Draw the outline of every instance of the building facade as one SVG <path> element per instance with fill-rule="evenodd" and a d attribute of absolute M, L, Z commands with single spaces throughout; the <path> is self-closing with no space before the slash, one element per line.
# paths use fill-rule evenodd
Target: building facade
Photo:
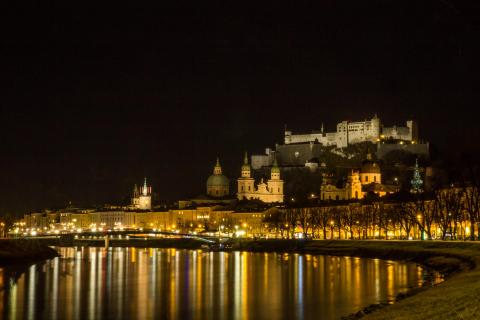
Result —
<path fill-rule="evenodd" d="M 135 185 L 134 188 L 132 202 L 132 209 L 145 210 L 151 210 L 152 206 L 152 190 L 151 186 L 147 186 L 147 178 L 145 177 L 143 186 L 139 188 Z"/>
<path fill-rule="evenodd" d="M 255 181 L 252 177 L 252 170 L 248 160 L 247 154 L 245 154 L 244 163 L 241 169 L 241 176 L 237 180 L 237 184 L 238 188 L 237 197 L 240 200 L 252 200 L 256 199 L 268 203 L 283 203 L 284 199 L 284 191 L 283 189 L 284 183 L 280 176 L 280 169 L 277 164 L 276 159 L 271 169 L 271 176 L 265 183 L 262 178 L 259 184 L 255 188 Z"/>
<path fill-rule="evenodd" d="M 372 155 L 368 152 L 366 159 L 362 164 L 360 170 L 352 170 L 349 174 L 346 182 L 341 188 L 332 182 L 332 176 L 328 175 L 324 175 L 320 191 L 320 200 L 342 200 L 361 199 L 365 197 L 367 193 L 371 192 L 381 197 L 398 191 L 398 186 L 395 186 L 382 184 L 382 178 L 380 166 L 377 162 L 373 160 Z"/>

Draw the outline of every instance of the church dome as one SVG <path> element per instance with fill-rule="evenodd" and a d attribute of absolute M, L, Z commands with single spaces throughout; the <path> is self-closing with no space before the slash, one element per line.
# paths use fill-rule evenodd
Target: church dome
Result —
<path fill-rule="evenodd" d="M 250 171 L 251 169 L 250 164 L 243 164 L 241 170 L 244 171 Z"/>
<path fill-rule="evenodd" d="M 366 160 L 362 162 L 362 166 L 360 172 L 360 173 L 365 174 L 380 174 L 381 172 L 379 164 L 373 160 L 371 153 L 368 150 Z"/>
<path fill-rule="evenodd" d="M 227 177 L 222 174 L 218 175 L 211 175 L 207 180 L 207 187 L 214 187 L 225 186 L 229 186 L 229 181 Z"/>
<path fill-rule="evenodd" d="M 381 173 L 380 167 L 376 162 L 372 161 L 365 161 L 362 163 L 361 172 L 362 173 Z"/>

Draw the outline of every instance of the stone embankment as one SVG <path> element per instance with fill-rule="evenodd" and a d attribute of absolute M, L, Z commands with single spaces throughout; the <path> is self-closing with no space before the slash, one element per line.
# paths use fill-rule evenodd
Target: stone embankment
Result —
<path fill-rule="evenodd" d="M 13 264 L 32 263 L 56 257 L 58 255 L 57 251 L 51 248 L 47 245 L 36 239 L 0 239 L 0 266 L 5 266 Z"/>

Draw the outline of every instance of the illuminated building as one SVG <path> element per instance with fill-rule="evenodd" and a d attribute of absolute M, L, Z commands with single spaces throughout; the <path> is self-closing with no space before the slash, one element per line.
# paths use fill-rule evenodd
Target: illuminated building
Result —
<path fill-rule="evenodd" d="M 152 190 L 151 186 L 147 186 L 147 181 L 146 176 L 144 180 L 144 185 L 138 189 L 136 185 L 135 185 L 133 193 L 132 204 L 132 209 L 147 210 L 151 210 L 152 206 L 151 196 L 152 192 Z"/>
<path fill-rule="evenodd" d="M 207 180 L 207 195 L 213 197 L 218 198 L 223 197 L 229 195 L 229 181 L 227 177 L 222 174 L 222 169 L 220 165 L 219 159 L 217 157 L 217 161 L 212 174 Z"/>
<path fill-rule="evenodd" d="M 322 183 L 320 190 L 320 196 L 321 200 L 339 200 L 362 199 L 370 192 L 376 194 L 381 197 L 398 191 L 398 186 L 395 186 L 382 184 L 382 178 L 380 166 L 376 161 L 374 161 L 370 152 L 368 152 L 366 159 L 363 163 L 359 171 L 355 170 L 351 171 L 344 186 L 339 187 L 333 183 L 331 175 L 325 174 Z"/>
<path fill-rule="evenodd" d="M 277 164 L 276 160 L 275 160 L 270 173 L 270 179 L 265 183 L 262 178 L 260 182 L 255 188 L 255 180 L 252 178 L 251 167 L 248 161 L 247 153 L 245 153 L 244 162 L 241 168 L 241 177 L 237 179 L 238 190 L 237 197 L 240 200 L 250 200 L 257 199 L 267 203 L 276 203 L 274 202 L 282 203 L 284 200 L 284 192 L 283 187 L 284 183 L 280 176 L 280 169 Z"/>

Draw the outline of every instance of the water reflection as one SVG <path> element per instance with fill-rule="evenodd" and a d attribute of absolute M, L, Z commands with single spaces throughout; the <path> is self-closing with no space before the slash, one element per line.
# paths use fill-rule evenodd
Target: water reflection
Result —
<path fill-rule="evenodd" d="M 21 276 L 16 277 L 7 269 L 0 269 L 0 318 L 23 319 L 47 318 L 52 319 L 91 319 L 108 318 L 127 319 L 132 318 L 149 319 L 153 318 L 206 319 L 275 319 L 314 318 L 331 319 L 350 314 L 370 304 L 394 299 L 397 294 L 422 284 L 425 276 L 424 270 L 416 264 L 368 259 L 290 254 L 233 252 L 209 252 L 167 249 L 101 248 L 59 248 L 62 257 L 29 267 Z"/>

